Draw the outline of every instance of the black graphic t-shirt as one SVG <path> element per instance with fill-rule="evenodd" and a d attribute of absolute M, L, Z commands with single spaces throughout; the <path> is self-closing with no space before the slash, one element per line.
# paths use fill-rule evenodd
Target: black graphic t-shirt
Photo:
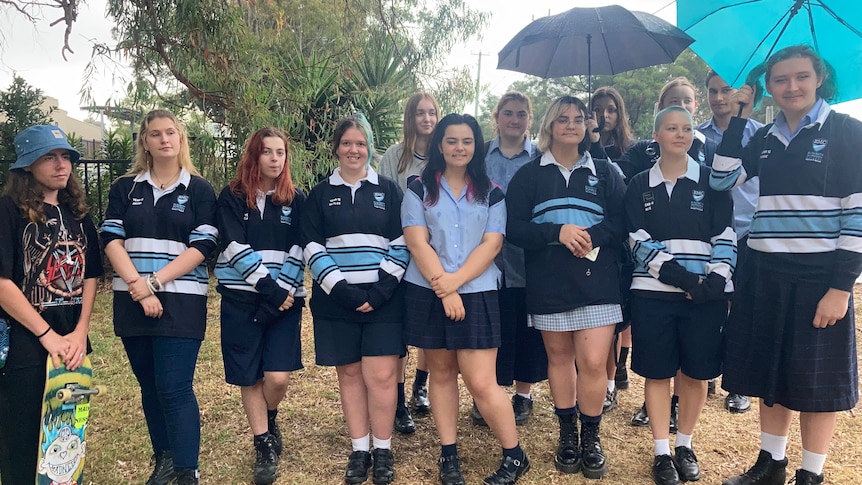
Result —
<path fill-rule="evenodd" d="M 0 277 L 12 280 L 22 291 L 33 306 L 58 334 L 65 335 L 74 330 L 81 311 L 84 280 L 101 276 L 103 269 L 97 232 L 89 215 L 80 221 L 75 220 L 73 213 L 64 206 L 45 205 L 46 223 L 33 223 L 26 218 L 10 197 L 5 196 L 0 199 Z M 0 307 L 0 317 L 6 318 L 11 323 L 9 355 L 6 368 L 16 368 L 43 364 L 47 353 L 32 332 L 11 319 L 6 311 Z"/>

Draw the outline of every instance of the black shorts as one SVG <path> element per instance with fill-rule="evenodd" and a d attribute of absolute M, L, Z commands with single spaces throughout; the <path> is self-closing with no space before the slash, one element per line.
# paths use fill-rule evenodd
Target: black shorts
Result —
<path fill-rule="evenodd" d="M 360 362 L 363 357 L 382 356 L 400 356 L 405 355 L 405 347 L 403 337 L 403 323 L 383 322 L 360 322 L 315 318 L 313 323 L 315 344 L 316 361 L 317 365 L 328 366 L 340 366 Z"/>
<path fill-rule="evenodd" d="M 722 330 L 727 317 L 728 305 L 726 300 L 715 300 L 700 304 L 696 304 L 688 300 L 665 300 L 633 295 L 631 300 L 632 306 L 632 370 L 643 377 L 658 380 L 672 378 L 680 370 L 687 376 L 701 381 L 717 377 L 721 373 L 722 355 Z"/>
<path fill-rule="evenodd" d="M 233 385 L 244 386 L 252 386 L 262 378 L 265 372 L 276 372 L 293 371 L 303 368 L 301 357 L 301 308 L 286 311 L 281 317 L 262 323 L 254 322 L 256 307 L 239 304 L 223 297 L 221 304 L 221 342 L 226 382 Z"/>
<path fill-rule="evenodd" d="M 501 344 L 500 313 L 497 291 L 460 294 L 466 313 L 466 319 L 456 322 L 447 317 L 441 300 L 431 289 L 405 282 L 406 317 L 405 332 L 405 339 L 408 344 L 425 349 L 445 349 L 449 350 L 498 348 Z"/>

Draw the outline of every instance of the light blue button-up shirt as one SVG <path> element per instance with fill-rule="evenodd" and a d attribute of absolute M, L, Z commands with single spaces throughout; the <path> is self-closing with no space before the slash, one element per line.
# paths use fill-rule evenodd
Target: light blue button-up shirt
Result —
<path fill-rule="evenodd" d="M 797 126 L 793 133 L 791 133 L 785 115 L 783 111 L 779 112 L 774 119 L 774 126 L 783 137 L 787 140 L 787 144 L 803 129 L 817 121 L 819 117 L 819 114 L 824 104 L 824 100 L 822 98 L 818 98 L 818 100 L 810 111 L 805 115 Z"/>
<path fill-rule="evenodd" d="M 503 199 L 489 207 L 487 201 L 474 202 L 466 195 L 467 189 L 459 196 L 454 195 L 445 178 L 441 177 L 439 199 L 435 205 L 427 206 L 417 194 L 409 189 L 405 195 L 401 210 L 402 227 L 421 226 L 427 228 L 430 236 L 430 244 L 437 254 L 446 273 L 452 273 L 461 268 L 471 253 L 480 243 L 485 233 L 494 232 L 505 234 L 506 220 L 506 207 Z M 464 294 L 496 290 L 500 270 L 492 263 L 484 273 L 460 287 L 458 293 Z M 430 289 L 430 284 L 421 273 L 412 257 L 403 279 L 409 282 Z"/>

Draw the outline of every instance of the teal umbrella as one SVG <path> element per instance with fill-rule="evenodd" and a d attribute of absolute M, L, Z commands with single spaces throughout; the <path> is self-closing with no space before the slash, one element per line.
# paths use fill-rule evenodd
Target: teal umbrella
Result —
<path fill-rule="evenodd" d="M 740 86 L 752 68 L 763 62 L 773 53 L 788 45 L 805 44 L 812 46 L 836 71 L 837 96 L 831 101 L 839 102 L 862 98 L 862 76 L 859 71 L 862 64 L 862 0 L 677 0 L 677 26 L 696 40 L 690 47 L 731 86 Z"/>

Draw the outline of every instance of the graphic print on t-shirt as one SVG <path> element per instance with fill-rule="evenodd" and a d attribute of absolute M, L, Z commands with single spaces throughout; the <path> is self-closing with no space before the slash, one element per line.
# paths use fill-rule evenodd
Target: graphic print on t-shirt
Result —
<path fill-rule="evenodd" d="M 24 256 L 24 289 L 31 289 L 26 296 L 36 310 L 40 312 L 49 307 L 81 304 L 85 269 L 85 259 L 86 237 L 81 230 L 75 234 L 70 233 L 65 225 L 61 224 L 59 219 L 53 218 L 44 223 L 29 223 L 24 229 L 22 237 L 22 245 Z M 59 231 L 56 246 L 51 245 L 53 231 Z M 43 270 L 36 275 L 34 272 L 44 266 Z"/>

